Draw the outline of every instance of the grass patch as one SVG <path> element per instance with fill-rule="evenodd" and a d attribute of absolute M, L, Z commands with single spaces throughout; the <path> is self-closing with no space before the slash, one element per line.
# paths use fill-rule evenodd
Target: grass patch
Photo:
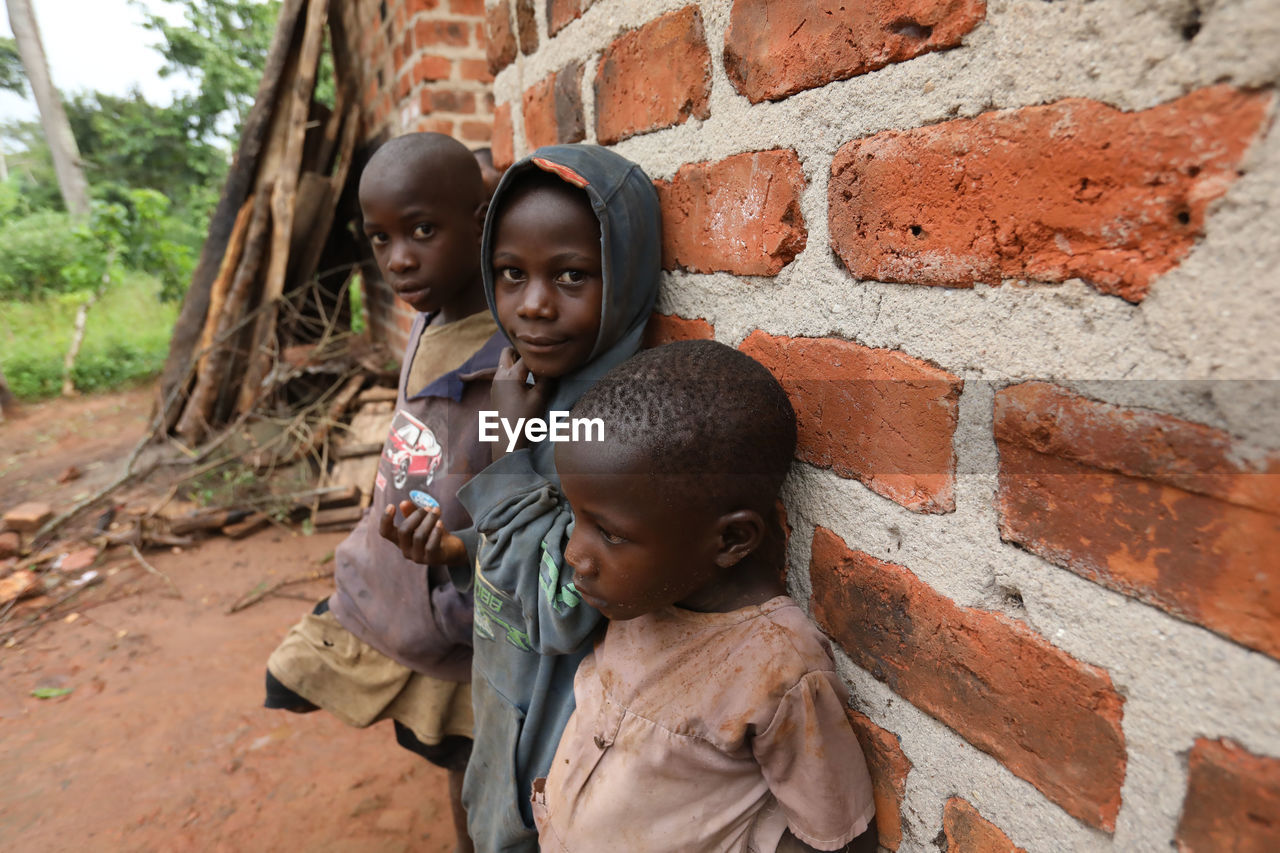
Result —
<path fill-rule="evenodd" d="M 150 275 L 129 272 L 121 282 L 115 283 L 89 311 L 85 337 L 73 371 L 73 380 L 78 391 L 87 392 L 115 389 L 149 379 L 160 373 L 168 351 L 169 340 L 180 305 L 159 300 L 160 282 Z M 70 344 L 76 311 L 83 299 L 72 294 L 29 301 L 0 301 L 0 365 L 11 389 L 21 399 L 35 399 L 56 395 L 61 389 L 64 357 Z"/>

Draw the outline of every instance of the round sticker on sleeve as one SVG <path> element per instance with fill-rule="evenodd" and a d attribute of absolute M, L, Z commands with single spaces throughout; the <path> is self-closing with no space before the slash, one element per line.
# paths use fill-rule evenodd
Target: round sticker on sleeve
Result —
<path fill-rule="evenodd" d="M 416 490 L 411 490 L 409 496 L 412 502 L 417 506 L 423 509 L 438 509 L 440 505 L 432 496 L 422 491 Z"/>

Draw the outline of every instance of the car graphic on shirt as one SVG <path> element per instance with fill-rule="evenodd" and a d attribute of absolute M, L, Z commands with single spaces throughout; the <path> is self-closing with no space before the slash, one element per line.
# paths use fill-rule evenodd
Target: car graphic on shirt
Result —
<path fill-rule="evenodd" d="M 423 485 L 430 483 L 442 457 L 442 449 L 433 432 L 424 424 L 405 411 L 399 410 L 393 419 L 387 441 L 384 445 L 383 456 L 391 465 L 393 473 L 392 479 L 396 489 L 402 489 L 411 476 L 425 478 Z"/>

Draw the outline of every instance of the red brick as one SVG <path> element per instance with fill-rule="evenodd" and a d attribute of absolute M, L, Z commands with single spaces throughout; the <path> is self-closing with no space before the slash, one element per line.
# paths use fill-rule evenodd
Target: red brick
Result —
<path fill-rule="evenodd" d="M 485 19 L 487 61 L 490 72 L 496 74 L 514 61 L 517 51 L 515 35 L 510 22 L 511 11 L 510 0 L 501 0 L 496 5 L 487 9 Z"/>
<path fill-rule="evenodd" d="M 422 93 L 421 109 L 424 114 L 434 112 L 445 112 L 470 114 L 476 112 L 476 101 L 475 94 L 471 92 L 462 92 L 452 89 L 425 89 Z"/>
<path fill-rule="evenodd" d="M 471 17 L 482 17 L 485 13 L 485 5 L 484 0 L 449 0 L 449 9 L 452 14 Z"/>
<path fill-rule="evenodd" d="M 870 0 L 855 5 L 837 0 L 734 0 L 725 39 L 724 61 L 727 74 L 736 89 L 754 103 L 784 98 L 795 93 L 862 74 L 933 51 L 954 47 L 986 17 L 985 0 Z"/>
<path fill-rule="evenodd" d="M 470 42 L 470 28 L 464 23 L 449 21 L 430 20 L 432 21 L 419 21 L 415 26 L 415 37 L 419 47 L 427 47 L 436 45 L 467 46 Z"/>
<path fill-rule="evenodd" d="M 525 91 L 522 99 L 525 136 L 529 146 L 534 149 L 545 145 L 578 142 L 586 138 L 581 95 L 583 67 L 580 62 L 574 62 L 564 68 L 549 75 Z"/>
<path fill-rule="evenodd" d="M 1273 455 L 1258 473 L 1235 460 L 1235 445 L 1227 433 L 1159 413 L 1128 409 L 1092 401 L 1045 383 L 1025 383 L 999 391 L 995 403 L 995 435 L 1000 453 L 998 505 L 1002 537 L 1092 581 L 1138 599 L 1273 657 L 1280 657 L 1280 567 L 1273 556 L 1280 551 L 1280 454 Z"/>
<path fill-rule="evenodd" d="M 946 853 L 1026 853 L 1025 849 L 1016 846 L 998 827 L 988 821 L 967 801 L 958 797 L 951 797 L 944 806 L 943 829 L 947 842 Z"/>
<path fill-rule="evenodd" d="M 454 122 L 450 119 L 440 118 L 432 116 L 428 117 L 425 116 L 418 119 L 416 130 L 419 132 L 432 132 L 441 133 L 452 136 L 454 133 Z"/>
<path fill-rule="evenodd" d="M 495 166 L 498 170 L 504 170 L 514 163 L 514 146 L 513 129 L 510 103 L 504 103 L 496 106 L 494 112 L 492 139 L 492 155 Z"/>
<path fill-rule="evenodd" d="M 415 64 L 413 74 L 415 83 L 446 80 L 450 78 L 453 64 L 451 60 L 445 57 L 437 55 L 424 55 L 418 59 Z"/>
<path fill-rule="evenodd" d="M 17 531 L 6 531 L 0 532 L 0 560 L 5 560 L 19 555 L 21 551 L 21 536 Z"/>
<path fill-rule="evenodd" d="M 818 526 L 812 540 L 811 603 L 815 620 L 859 665 L 911 703 L 945 723 L 979 749 L 990 754 L 1074 817 L 1113 832 L 1125 774 L 1126 753 L 1121 725 L 1123 702 L 1105 671 L 1076 660 L 1022 624 L 1002 615 L 958 605 L 935 591 L 907 569 L 851 549 L 831 531 Z"/>
<path fill-rule="evenodd" d="M 405 10 L 410 18 L 420 13 L 430 11 L 438 7 L 440 0 L 406 0 Z"/>
<path fill-rule="evenodd" d="M 489 69 L 487 60 L 471 59 L 464 59 L 459 62 L 460 70 L 460 75 L 463 80 L 468 80 L 489 83 L 493 82 L 493 76 Z"/>
<path fill-rule="evenodd" d="M 464 121 L 460 123 L 459 131 L 463 140 L 469 142 L 482 142 L 487 143 L 491 141 L 492 133 L 491 125 L 486 122 L 480 121 Z"/>
<path fill-rule="evenodd" d="M 643 347 L 648 348 L 678 341 L 703 339 L 714 340 L 714 327 L 703 318 L 686 318 L 675 315 L 668 315 L 653 313 L 650 318 L 645 331 Z"/>
<path fill-rule="evenodd" d="M 36 531 L 53 516 L 53 511 L 49 504 L 37 501 L 28 501 L 4 511 L 1 528 L 22 533 L 27 533 Z"/>
<path fill-rule="evenodd" d="M 846 712 L 866 758 L 872 781 L 875 804 L 875 819 L 878 839 L 880 846 L 896 851 L 902 840 L 901 808 L 906 795 L 906 779 L 913 765 L 903 752 L 897 735 L 877 725 L 866 716 L 849 708 Z"/>
<path fill-rule="evenodd" d="M 594 4 L 595 0 L 547 0 L 548 29 L 549 35 L 554 36 L 562 29 L 581 15 Z"/>
<path fill-rule="evenodd" d="M 709 52 L 706 44 L 701 17 L 696 7 L 689 6 L 660 17 L 616 39 L 605 51 L 598 64 L 595 84 L 596 128 L 599 141 L 607 145 L 638 134 L 684 123 L 691 117 L 705 119 L 710 115 L 709 98 L 711 85 Z"/>
<path fill-rule="evenodd" d="M 396 85 L 395 96 L 397 101 L 403 101 L 409 96 L 412 86 L 411 74 L 406 73 L 398 76 L 396 80 Z"/>
<path fill-rule="evenodd" d="M 1280 848 L 1280 758 L 1253 755 L 1231 741 L 1198 739 L 1190 753 L 1188 788 L 1176 837 L 1177 848 L 1182 853 L 1217 853 L 1222 850 L 1237 853 L 1272 853 Z"/>
<path fill-rule="evenodd" d="M 526 55 L 530 55 L 537 51 L 538 43 L 536 17 L 533 0 L 515 0 L 516 4 L 515 8 L 517 33 L 520 52 Z"/>
<path fill-rule="evenodd" d="M 1236 179 L 1242 157 L 1263 126 L 1272 97 L 1218 85 L 1148 110 L 1128 114 L 1095 101 L 1075 99 L 947 122 L 903 132 L 891 131 L 844 145 L 833 162 L 828 198 L 832 245 L 849 272 L 861 279 L 957 287 L 1018 277 L 1055 283 L 1078 276 L 1102 292 L 1140 302 L 1155 278 L 1181 262 L 1203 230 L 1207 209 Z"/>
<path fill-rule="evenodd" d="M 696 272 L 726 271 L 742 275 L 775 275 L 798 255 L 806 245 L 807 233 L 799 202 L 806 183 L 797 153 L 788 149 L 735 155 L 721 161 L 683 165 L 672 181 L 656 181 L 663 217 L 663 265 L 667 270 L 681 268 Z"/>
<path fill-rule="evenodd" d="M 895 350 L 869 348 L 844 340 L 778 337 L 756 330 L 739 347 L 770 369 L 786 388 L 797 415 L 799 438 L 797 458 L 865 483 L 871 490 L 916 512 L 938 513 L 954 511 L 955 456 L 953 446 L 962 381 L 948 372 Z"/>

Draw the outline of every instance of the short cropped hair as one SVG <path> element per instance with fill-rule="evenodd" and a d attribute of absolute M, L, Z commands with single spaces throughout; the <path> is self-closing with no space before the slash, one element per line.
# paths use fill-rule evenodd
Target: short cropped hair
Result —
<path fill-rule="evenodd" d="M 657 474 L 709 475 L 708 490 L 742 505 L 764 511 L 771 511 L 796 450 L 797 430 L 794 411 L 784 389 L 764 366 L 739 350 L 713 341 L 698 340 L 672 343 L 642 352 L 608 372 L 579 399 L 572 416 L 604 420 L 604 439 L 644 458 L 647 471 Z"/>

